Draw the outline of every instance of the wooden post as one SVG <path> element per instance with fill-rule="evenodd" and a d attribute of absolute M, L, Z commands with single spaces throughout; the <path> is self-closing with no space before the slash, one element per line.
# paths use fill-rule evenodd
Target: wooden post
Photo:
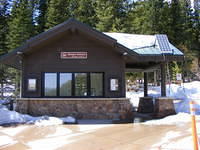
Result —
<path fill-rule="evenodd" d="M 19 95 L 21 99 L 22 97 L 22 83 L 23 77 L 22 73 L 23 67 L 23 53 L 21 52 L 17 52 L 17 54 L 20 60 L 19 59 L 20 66 L 20 70 L 19 74 L 20 78 L 20 82 L 19 85 L 20 83 L 19 87 L 20 89 L 19 88 L 20 92 L 19 94 L 21 95 Z"/>
<path fill-rule="evenodd" d="M 161 66 L 161 96 L 164 97 L 166 96 L 166 70 L 165 72 L 166 68 L 166 64 L 164 63 L 162 63 Z"/>
<path fill-rule="evenodd" d="M 148 73 L 146 72 L 144 72 L 144 97 L 147 97 L 148 95 Z"/>
<path fill-rule="evenodd" d="M 155 69 L 154 74 L 154 86 L 157 86 L 157 71 Z"/>

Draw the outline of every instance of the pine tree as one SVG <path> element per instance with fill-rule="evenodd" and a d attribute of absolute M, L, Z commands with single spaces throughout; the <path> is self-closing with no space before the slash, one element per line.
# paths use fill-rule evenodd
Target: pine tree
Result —
<path fill-rule="evenodd" d="M 172 80 L 176 80 L 176 75 L 179 73 L 181 73 L 181 70 L 177 62 L 174 61 L 170 63 L 170 66 L 171 70 L 170 68 L 171 75 L 170 75 L 172 79 Z"/>
<path fill-rule="evenodd" d="M 145 13 L 146 7 L 146 3 L 148 2 L 144 1 L 136 1 L 138 2 L 133 2 L 132 4 L 132 8 L 128 13 L 127 25 L 126 25 L 128 29 L 127 30 L 126 32 L 130 33 L 143 34 L 148 34 L 148 32 L 146 26 L 147 22 L 146 21 L 147 17 Z"/>
<path fill-rule="evenodd" d="M 181 8 L 180 1 L 178 0 L 172 0 L 171 2 L 169 18 L 169 29 L 168 33 L 170 41 L 174 42 L 173 43 L 173 44 L 178 45 L 181 43 L 184 31 L 183 30 L 183 23 L 181 12 Z"/>
<path fill-rule="evenodd" d="M 192 48 L 196 51 L 198 55 L 198 59 L 199 67 L 200 69 L 200 8 L 196 8 L 194 12 L 194 24 L 193 29 L 194 27 L 193 34 L 193 39 Z"/>
<path fill-rule="evenodd" d="M 8 27 L 7 22 L 8 24 L 8 19 L 9 15 L 7 11 L 9 10 L 7 10 L 8 8 L 8 0 L 4 0 L 0 1 L 0 55 L 5 54 L 7 50 L 6 45 L 6 36 L 8 32 Z"/>
<path fill-rule="evenodd" d="M 33 16 L 32 17 L 33 11 L 31 4 L 29 0 L 15 0 L 13 3 L 13 4 L 11 12 L 10 20 L 8 23 L 9 28 L 9 32 L 7 38 L 9 51 L 16 48 L 21 45 L 24 41 L 28 39 L 33 35 L 34 31 Z"/>
<path fill-rule="evenodd" d="M 92 0 L 79 0 L 77 4 L 77 1 L 74 6 L 76 7 L 71 7 L 74 9 L 71 9 L 72 13 L 71 16 L 76 18 L 78 20 L 82 22 L 87 24 L 92 27 L 95 27 L 97 19 L 95 12 L 95 2 Z M 73 0 L 71 0 L 72 5 L 73 4 Z"/>
<path fill-rule="evenodd" d="M 127 13 L 128 15 L 127 8 L 126 6 L 130 3 L 126 0 L 109 0 L 111 1 L 103 0 L 97 0 L 96 3 L 96 13 L 98 21 L 96 26 L 98 30 L 106 32 L 111 31 L 123 31 L 124 27 L 124 19 L 126 19 Z"/>
<path fill-rule="evenodd" d="M 193 29 L 194 27 L 193 34 L 194 36 L 193 49 L 198 51 L 200 55 L 200 9 L 198 10 L 197 8 L 194 12 L 194 19 L 193 17 L 194 21 L 193 26 L 194 24 Z"/>
<path fill-rule="evenodd" d="M 71 0 L 50 0 L 50 1 L 48 5 L 46 19 L 47 19 L 45 24 L 45 28 L 48 29 L 54 27 L 54 26 L 59 24 L 67 20 L 70 16 L 71 13 L 73 13 L 69 11 L 70 1 Z"/>
<path fill-rule="evenodd" d="M 6 35 L 8 32 L 7 23 L 9 15 L 8 14 L 8 4 L 9 6 L 8 0 L 3 0 L 1 1 L 0 2 L 0 55 L 4 55 L 3 54 L 7 53 L 6 39 Z M 1 91 L 1 99 L 3 99 L 4 98 L 3 93 L 3 86 L 6 82 L 7 84 L 8 74 L 8 69 L 5 65 L 1 64 L 0 65 L 0 83 L 1 87 L 0 85 Z"/>
<path fill-rule="evenodd" d="M 37 32 L 40 33 L 45 31 L 45 25 L 46 21 L 47 9 L 49 1 L 50 0 L 39 0 L 38 12 L 39 14 L 37 18 L 36 17 L 37 27 Z"/>
<path fill-rule="evenodd" d="M 147 21 L 146 19 L 147 25 L 147 29 L 148 27 L 150 31 L 151 29 L 151 31 L 150 35 L 151 34 L 161 33 L 162 31 L 161 25 L 162 21 L 161 19 L 162 13 L 163 12 L 162 9 L 164 5 L 164 1 L 162 0 L 149 0 L 147 4 L 147 10 L 145 11 L 147 16 Z"/>
<path fill-rule="evenodd" d="M 129 12 L 128 19 L 129 21 L 128 26 L 129 30 L 131 33 L 144 34 L 162 34 L 160 33 L 166 34 L 168 30 L 168 25 L 169 7 L 168 3 L 163 1 L 164 0 L 151 0 L 147 1 L 138 1 L 133 4 L 133 8 Z"/>

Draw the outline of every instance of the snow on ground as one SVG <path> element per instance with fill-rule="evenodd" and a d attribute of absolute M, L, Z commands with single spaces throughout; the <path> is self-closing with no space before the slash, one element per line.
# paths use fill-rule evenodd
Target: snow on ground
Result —
<path fill-rule="evenodd" d="M 0 146 L 3 145 L 14 144 L 17 142 L 10 137 L 5 135 L 2 136 L 0 136 Z"/>
<path fill-rule="evenodd" d="M 180 131 L 175 130 L 176 128 L 173 130 L 166 132 L 164 136 L 161 137 L 160 141 L 151 146 L 153 147 L 151 148 L 162 149 L 167 149 L 176 150 L 174 149 L 188 150 L 192 149 L 193 143 L 192 136 L 191 119 L 191 115 L 187 113 L 179 113 L 176 115 L 169 116 L 159 120 L 153 120 L 142 123 L 143 125 L 147 125 L 155 127 L 156 126 L 164 126 L 168 125 L 173 126 L 175 125 L 180 128 L 184 128 L 182 129 L 184 130 Z M 196 115 L 196 120 L 197 132 L 200 142 L 200 131 L 198 128 L 200 125 L 200 116 L 198 115 Z M 188 128 L 185 128 L 185 125 L 189 125 Z"/>
<path fill-rule="evenodd" d="M 65 123 L 74 123 L 76 122 L 75 118 L 74 118 L 70 116 L 61 118 L 51 117 L 49 116 L 33 117 L 29 115 L 25 114 L 21 114 L 15 111 L 11 111 L 1 105 L 0 106 L 0 115 L 1 113 L 0 121 L 0 125 L 7 124 L 18 123 L 22 123 L 33 124 L 33 123 L 39 126 L 57 125 Z"/>
<path fill-rule="evenodd" d="M 175 103 L 175 109 L 177 113 L 182 112 L 190 113 L 189 112 L 189 101 L 191 100 L 195 100 L 198 104 L 197 106 L 199 109 L 197 112 L 200 116 L 200 82 L 198 81 L 193 81 L 195 82 L 185 83 L 184 83 L 180 85 L 173 84 L 169 85 L 167 85 L 167 96 L 180 100 L 181 100 L 180 103 Z M 143 92 L 144 91 L 140 90 L 137 92 L 128 92 L 126 93 L 128 98 L 130 98 L 133 105 L 133 106 L 137 107 L 139 102 L 139 97 L 141 97 L 143 96 Z M 149 91 L 148 92 L 149 96 L 158 97 L 160 96 L 160 87 L 149 87 Z"/>
<path fill-rule="evenodd" d="M 151 146 L 153 147 L 151 148 L 155 147 L 159 149 L 168 150 L 192 150 L 193 144 L 192 136 L 189 133 L 189 135 L 185 137 L 181 137 L 183 136 L 183 133 L 179 131 L 170 131 L 166 133 L 165 136 L 160 139 L 160 142 L 157 143 Z"/>
<path fill-rule="evenodd" d="M 186 123 L 191 122 L 191 115 L 187 113 L 177 113 L 179 114 L 169 116 L 162 119 L 157 120 L 153 120 L 142 123 L 142 124 L 149 125 L 184 125 Z M 200 121 L 200 117 L 198 114 L 196 117 L 196 121 Z"/>

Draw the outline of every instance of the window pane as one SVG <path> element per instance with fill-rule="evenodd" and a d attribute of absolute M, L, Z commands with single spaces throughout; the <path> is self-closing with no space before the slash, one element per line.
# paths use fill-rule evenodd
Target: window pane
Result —
<path fill-rule="evenodd" d="M 103 74 L 101 73 L 92 73 L 90 74 L 91 86 L 91 96 L 103 96 Z"/>
<path fill-rule="evenodd" d="M 36 91 L 36 79 L 28 79 L 28 91 Z"/>
<path fill-rule="evenodd" d="M 85 73 L 75 73 L 75 96 L 87 96 L 87 74 Z"/>
<path fill-rule="evenodd" d="M 45 96 L 56 96 L 57 94 L 57 74 L 55 73 L 45 73 Z"/>
<path fill-rule="evenodd" d="M 70 73 L 60 73 L 60 96 L 71 96 L 72 88 L 72 74 Z"/>

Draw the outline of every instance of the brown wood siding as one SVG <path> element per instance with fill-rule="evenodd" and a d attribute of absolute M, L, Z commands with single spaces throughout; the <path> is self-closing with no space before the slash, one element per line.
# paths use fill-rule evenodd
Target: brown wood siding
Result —
<path fill-rule="evenodd" d="M 22 97 L 41 97 L 42 73 L 47 72 L 104 72 L 105 97 L 125 97 L 125 63 L 120 53 L 115 50 L 114 47 L 109 46 L 105 46 L 105 44 L 83 34 L 77 31 L 74 33 L 66 33 L 62 36 L 53 41 L 47 42 L 41 47 L 37 48 L 37 50 L 32 53 L 26 54 L 23 59 L 23 82 L 22 87 L 23 85 Z M 88 58 L 84 60 L 85 59 L 60 59 L 60 51 L 70 52 L 75 51 L 82 52 L 88 52 Z M 36 78 L 38 82 L 37 91 L 35 92 L 27 92 L 27 78 Z M 120 82 L 120 90 L 117 92 L 111 92 L 109 89 L 109 82 L 110 78 L 118 78 Z"/>

